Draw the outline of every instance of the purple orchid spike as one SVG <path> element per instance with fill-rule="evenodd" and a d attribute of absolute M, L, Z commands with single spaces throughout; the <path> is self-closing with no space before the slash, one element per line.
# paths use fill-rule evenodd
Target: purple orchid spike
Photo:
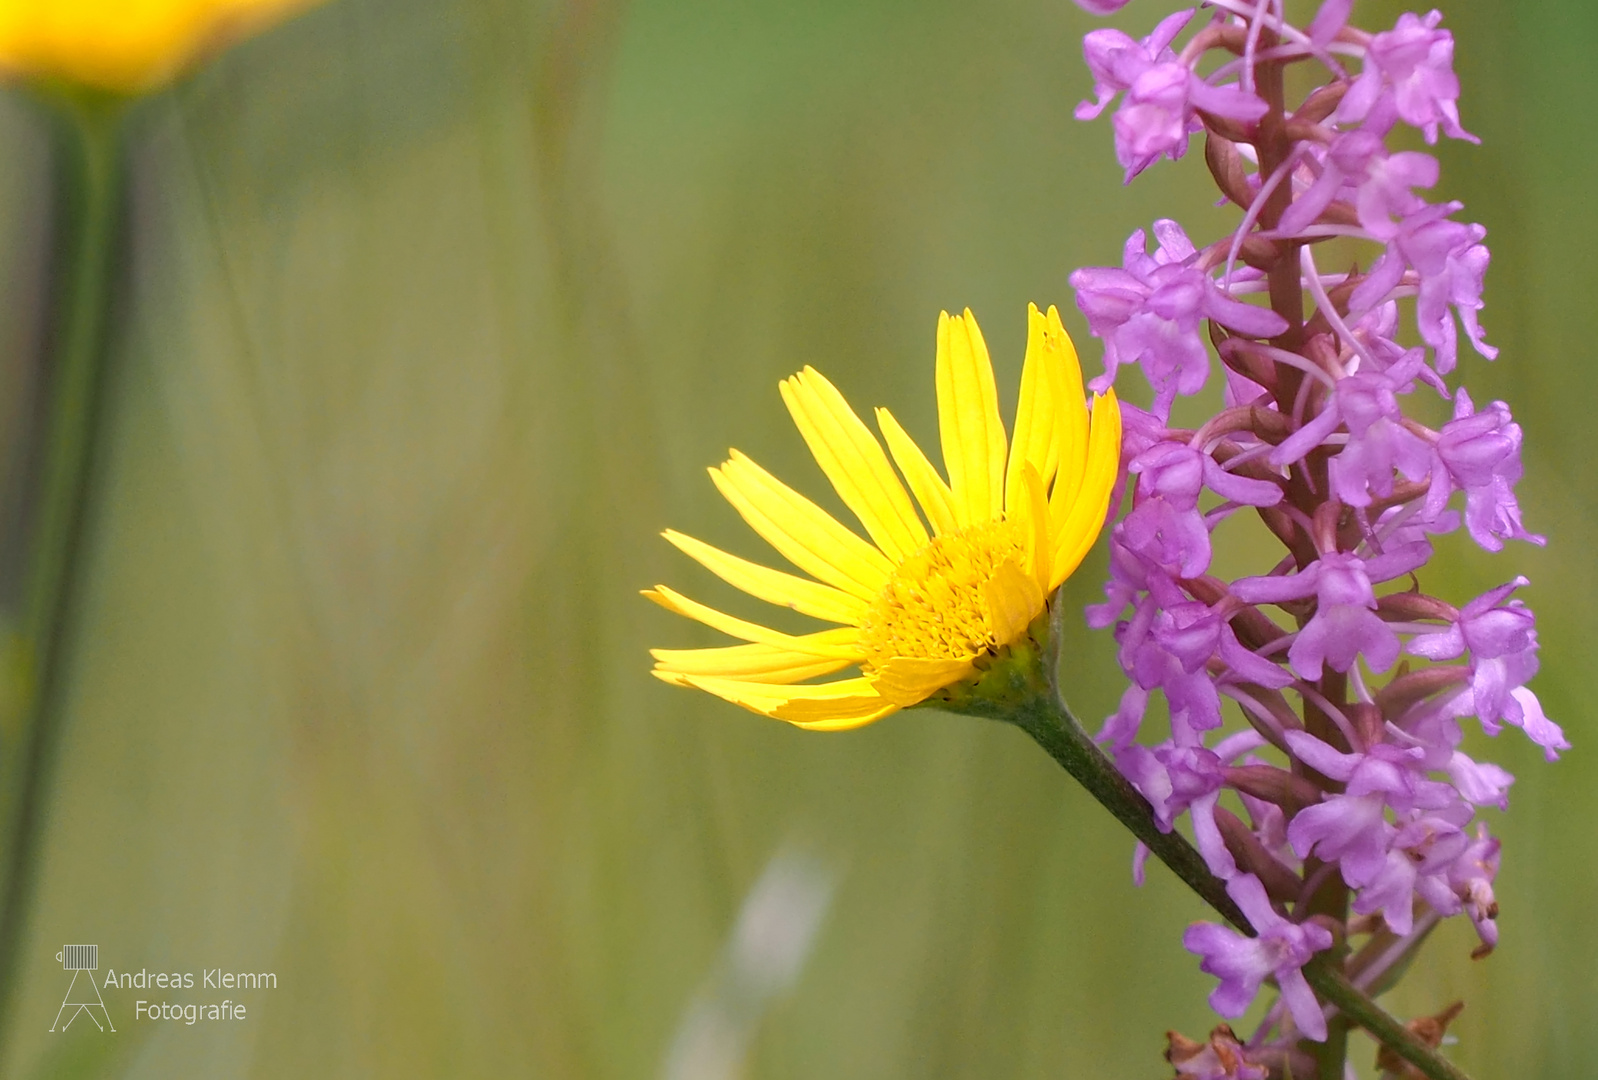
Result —
<path fill-rule="evenodd" d="M 1129 181 L 1161 156 L 1179 158 L 1202 129 L 1208 170 L 1241 218 L 1234 232 L 1200 246 L 1173 220 L 1131 233 L 1117 267 L 1084 267 L 1070 274 L 1078 305 L 1105 351 L 1101 393 L 1135 364 L 1151 392 L 1147 411 L 1123 404 L 1127 432 L 1104 602 L 1087 609 L 1090 626 L 1113 629 L 1128 687 L 1098 736 L 1166 831 L 1186 817 L 1202 857 L 1259 931 L 1253 939 L 1207 923 L 1190 927 L 1183 942 L 1220 981 L 1210 1001 L 1222 1015 L 1237 1016 L 1271 977 L 1282 995 L 1271 1016 L 1292 1018 L 1247 1044 L 1286 1062 L 1300 1036 L 1323 1037 L 1323 1011 L 1300 971 L 1338 925 L 1363 972 L 1398 935 L 1423 934 L 1436 918 L 1466 914 L 1488 951 L 1496 944 L 1498 845 L 1477 819 L 1483 808 L 1508 809 L 1511 774 L 1464 752 L 1461 719 L 1474 716 L 1488 734 L 1516 725 L 1552 760 L 1570 745 L 1529 684 L 1539 669 L 1536 617 L 1519 597 L 1520 577 L 1459 607 L 1425 592 L 1433 538 L 1459 528 L 1494 553 L 1511 540 L 1543 544 L 1522 522 L 1523 431 L 1503 401 L 1478 408 L 1458 380 L 1460 336 L 1483 358 L 1496 357 L 1479 320 L 1490 257 L 1484 227 L 1461 219 L 1462 203 L 1430 200 L 1443 182 L 1438 158 L 1403 147 L 1400 130 L 1475 141 L 1461 124 L 1453 39 L 1436 13 L 1406 14 L 1377 34 L 1353 25 L 1353 0 L 1323 0 L 1306 30 L 1288 25 L 1281 4 L 1212 0 L 1202 21 L 1182 10 L 1139 41 L 1117 30 L 1094 30 L 1083 42 L 1095 90 L 1076 115 L 1092 120 L 1114 104 L 1114 148 Z M 1217 357 L 1224 369 L 1223 409 L 1178 427 L 1179 401 L 1205 391 Z M 1249 545 L 1220 538 L 1254 516 L 1280 552 L 1239 574 Z M 1453 418 L 1434 431 L 1410 399 L 1422 385 L 1454 401 Z M 1323 83 L 1300 100 L 1280 100 L 1289 67 L 1320 69 Z M 1354 269 L 1323 269 L 1330 239 L 1365 245 Z M 1181 1045 L 1194 1070 L 1238 1071 L 1197 1043 Z M 1080 0 L 1090 11 L 1120 10 L 1119 0 Z M 1162 698 L 1170 727 L 1152 731 Z"/>

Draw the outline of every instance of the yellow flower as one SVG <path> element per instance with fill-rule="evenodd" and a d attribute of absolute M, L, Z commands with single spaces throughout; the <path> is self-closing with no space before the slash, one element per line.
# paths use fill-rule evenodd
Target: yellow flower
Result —
<path fill-rule="evenodd" d="M 1122 421 L 1113 390 L 1087 408 L 1078 357 L 1054 307 L 1044 316 L 1033 304 L 1013 441 L 1007 449 L 989 354 L 973 315 L 939 317 L 935 388 L 947 483 L 887 410 L 875 413 L 887 448 L 925 517 L 925 524 L 877 440 L 826 378 L 810 367 L 780 384 L 784 402 L 819 465 L 873 542 L 869 543 L 737 451 L 710 478 L 751 527 L 810 579 L 755 564 L 668 529 L 666 539 L 729 583 L 760 599 L 839 625 L 800 637 L 786 634 L 709 609 L 663 585 L 643 595 L 748 644 L 692 650 L 653 650 L 656 676 L 675 685 L 696 687 L 757 712 L 815 730 L 842 730 L 868 724 L 975 674 L 984 660 L 1019 638 L 1046 606 L 1046 599 L 1077 567 L 1100 532 L 1118 467 Z M 816 684 L 804 681 L 859 666 L 860 676 Z"/>
<path fill-rule="evenodd" d="M 0 67 L 26 77 L 61 79 L 122 95 L 146 91 L 170 79 L 206 52 L 217 50 L 311 3 L 315 0 L 0 0 Z"/>

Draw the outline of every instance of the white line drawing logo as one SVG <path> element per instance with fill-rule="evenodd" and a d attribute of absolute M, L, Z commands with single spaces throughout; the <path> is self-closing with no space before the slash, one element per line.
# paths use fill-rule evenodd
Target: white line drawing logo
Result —
<path fill-rule="evenodd" d="M 86 1013 L 103 1033 L 108 1027 L 114 1033 L 116 1029 L 111 1023 L 107 1008 L 100 994 L 94 975 L 98 965 L 98 945 L 66 945 L 56 957 L 73 976 L 55 1021 L 49 1031 L 65 1031 L 80 1013 Z M 80 991 L 75 999 L 74 994 L 79 976 L 88 972 L 87 984 L 93 995 L 93 999 L 89 1001 L 89 994 Z M 69 1008 L 73 1010 L 65 1025 L 60 1024 L 62 1016 Z M 105 1023 L 101 1024 L 93 1010 L 98 1005 Z"/>

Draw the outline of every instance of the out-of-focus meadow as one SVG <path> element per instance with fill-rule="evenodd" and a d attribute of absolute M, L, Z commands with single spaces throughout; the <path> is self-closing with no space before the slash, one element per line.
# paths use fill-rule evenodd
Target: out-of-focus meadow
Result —
<path fill-rule="evenodd" d="M 703 473 L 735 445 L 819 499 L 825 484 L 781 410 L 776 380 L 813 362 L 860 407 L 887 403 L 923 439 L 933 435 L 932 351 L 937 310 L 970 305 L 982 320 L 1009 400 L 1019 371 L 1026 302 L 1059 303 L 1093 371 L 1099 359 L 1065 283 L 1072 267 L 1116 262 L 1128 231 L 1167 215 L 1210 237 L 1230 218 L 1212 207 L 1199 154 L 1122 187 L 1107 125 L 1071 119 L 1089 88 L 1078 39 L 1095 24 L 1067 0 L 517 3 L 512 0 L 338 0 L 231 52 L 135 112 L 131 212 L 82 621 L 3 1076 L 710 1078 L 717 1050 L 747 1049 L 748 1078 L 1157 1077 L 1164 1030 L 1208 1031 L 1207 979 L 1179 940 L 1201 908 L 1161 868 L 1133 887 L 1130 839 L 1017 731 L 918 710 L 848 735 L 810 735 L 650 678 L 647 646 L 711 644 L 713 635 L 640 599 L 659 580 L 753 613 L 655 535 L 671 525 L 753 557 L 762 551 Z M 1588 1078 L 1598 1017 L 1598 733 L 1588 681 L 1598 629 L 1598 446 L 1589 313 L 1597 290 L 1595 10 L 1583 0 L 1451 4 L 1465 123 L 1484 143 L 1443 145 L 1443 189 L 1491 230 L 1486 326 L 1502 358 L 1463 362 L 1476 398 L 1505 397 L 1527 431 L 1526 521 L 1551 542 L 1489 558 L 1447 537 L 1430 583 L 1459 599 L 1525 571 L 1543 640 L 1538 692 L 1577 747 L 1552 767 L 1517 733 L 1472 742 L 1518 775 L 1503 833 L 1501 950 L 1472 963 L 1469 925 L 1445 927 L 1389 1004 L 1407 1016 L 1465 998 L 1454 1057 L 1479 1077 Z M 51 176 L 38 116 L 16 94 L 0 99 L 0 475 L 15 508 L 34 403 Z M 134 999 L 209 1000 L 225 992 L 106 991 L 117 1034 L 48 1030 L 68 981 L 54 954 L 74 941 L 99 943 L 101 969 L 272 971 L 278 989 L 244 992 L 246 1021 L 134 1021 Z M 749 893 L 773 859 L 796 886 L 769 916 L 805 959 L 791 985 L 751 989 L 729 938 Z M 1094 725 L 1120 694 L 1111 641 L 1071 619 L 1068 697 Z M 1074 604 L 1098 599 L 1102 551 L 1068 585 Z M 1116 22 L 1141 33 L 1171 6 L 1141 0 Z"/>

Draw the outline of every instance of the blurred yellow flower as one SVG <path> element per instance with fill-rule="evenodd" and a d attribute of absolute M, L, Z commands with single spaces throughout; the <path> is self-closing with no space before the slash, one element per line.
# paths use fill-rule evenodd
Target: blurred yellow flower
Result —
<path fill-rule="evenodd" d="M 205 54 L 216 51 L 317 0 L 0 0 L 0 68 L 23 77 L 59 79 L 115 93 L 132 94 L 152 89 L 169 80 Z"/>
<path fill-rule="evenodd" d="M 1007 449 L 989 353 L 972 313 L 939 319 L 936 370 L 939 423 L 947 483 L 885 408 L 875 412 L 888 454 L 828 380 L 811 367 L 781 383 L 782 397 L 814 457 L 872 540 L 871 544 L 735 450 L 710 478 L 751 527 L 811 580 L 755 564 L 671 530 L 667 540 L 726 581 L 760 599 L 841 625 L 801 636 L 784 634 L 701 605 L 663 585 L 643 594 L 666 607 L 748 643 L 720 648 L 654 651 L 656 676 L 675 685 L 696 687 L 757 712 L 815 730 L 842 730 L 868 724 L 975 674 L 984 658 L 1018 639 L 1046 607 L 1046 599 L 1077 567 L 1100 532 L 1118 469 L 1122 421 L 1113 390 L 1087 408 L 1078 356 L 1055 308 L 1031 311 L 1014 437 Z M 804 682 L 858 664 L 860 676 L 821 683 Z M 889 453 L 919 505 L 924 523 L 889 460 Z"/>

